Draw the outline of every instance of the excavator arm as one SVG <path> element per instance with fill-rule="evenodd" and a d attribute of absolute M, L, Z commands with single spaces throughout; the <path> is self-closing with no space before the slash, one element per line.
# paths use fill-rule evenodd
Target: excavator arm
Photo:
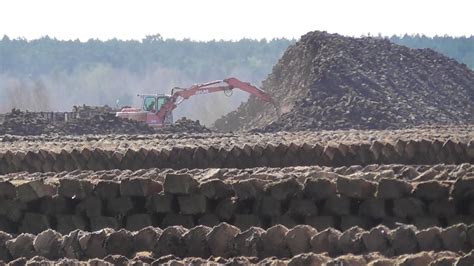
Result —
<path fill-rule="evenodd" d="M 217 92 L 230 92 L 234 89 L 240 89 L 247 92 L 265 102 L 271 103 L 275 108 L 278 116 L 280 116 L 280 112 L 278 106 L 270 95 L 264 91 L 254 86 L 249 83 L 240 81 L 236 78 L 231 77 L 223 80 L 219 80 L 206 83 L 193 85 L 189 88 L 174 88 L 169 99 L 160 109 L 157 114 L 160 117 L 165 118 L 167 114 L 177 107 L 178 104 L 194 95 L 205 94 Z M 214 86 L 219 84 L 224 84 L 226 85 Z"/>

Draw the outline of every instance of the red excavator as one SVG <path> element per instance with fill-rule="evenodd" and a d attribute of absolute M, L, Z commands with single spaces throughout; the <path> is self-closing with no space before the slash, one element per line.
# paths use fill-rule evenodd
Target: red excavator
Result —
<path fill-rule="evenodd" d="M 155 127 L 160 127 L 164 125 L 168 125 L 173 123 L 173 119 L 172 112 L 180 103 L 194 95 L 204 94 L 218 92 L 224 92 L 225 95 L 230 96 L 235 88 L 237 88 L 247 92 L 255 96 L 264 102 L 268 102 L 274 106 L 278 115 L 279 115 L 279 108 L 269 94 L 247 82 L 243 82 L 235 78 L 231 77 L 223 80 L 219 80 L 201 84 L 196 84 L 188 88 L 181 88 L 177 87 L 172 89 L 171 95 L 159 94 L 138 94 L 143 100 L 142 108 L 124 108 L 119 112 L 115 113 L 117 117 L 125 118 L 145 122 L 150 126 Z"/>

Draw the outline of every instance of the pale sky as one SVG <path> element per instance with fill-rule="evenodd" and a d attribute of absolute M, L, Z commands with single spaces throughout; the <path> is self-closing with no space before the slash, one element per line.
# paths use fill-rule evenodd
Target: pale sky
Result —
<path fill-rule="evenodd" d="M 279 37 L 296 38 L 309 31 L 320 30 L 354 36 L 382 33 L 384 35 L 421 33 L 429 36 L 449 34 L 453 36 L 474 35 L 474 0 L 468 0 L 386 0 L 329 0 L 325 1 L 281 0 L 241 0 L 237 1 L 215 0 L 175 0 L 171 1 L 121 0 L 0 0 L 0 38 L 5 34 L 12 38 L 21 37 L 32 39 L 47 35 L 59 39 L 79 39 L 83 42 L 93 37 L 104 40 L 113 38 L 124 39 L 141 39 L 148 35 L 160 33 L 164 38 L 203 40 L 219 39 L 234 40 L 245 37 L 258 39 Z"/>

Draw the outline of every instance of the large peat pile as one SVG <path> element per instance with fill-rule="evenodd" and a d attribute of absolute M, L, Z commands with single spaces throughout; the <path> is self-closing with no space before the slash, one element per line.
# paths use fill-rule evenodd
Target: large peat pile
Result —
<path fill-rule="evenodd" d="M 282 115 L 278 120 L 272 106 L 262 104 L 254 97 L 233 112 L 216 121 L 215 128 L 226 131 L 241 129 L 260 128 L 266 131 L 320 129 L 381 129 L 406 127 L 423 124 L 449 124 L 474 122 L 474 72 L 466 66 L 429 49 L 412 49 L 391 43 L 387 40 L 372 38 L 352 38 L 318 31 L 305 34 L 302 39 L 288 49 L 263 84 L 263 89 L 271 93 L 280 106 Z"/>

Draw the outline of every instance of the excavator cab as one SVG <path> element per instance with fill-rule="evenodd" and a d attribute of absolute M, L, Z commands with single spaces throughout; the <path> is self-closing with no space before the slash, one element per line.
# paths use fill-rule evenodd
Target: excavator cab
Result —
<path fill-rule="evenodd" d="M 168 125 L 173 123 L 173 115 L 171 111 L 166 114 L 164 121 L 158 117 L 158 113 L 166 102 L 170 100 L 170 95 L 158 94 L 156 95 L 140 95 L 143 99 L 142 111 L 146 112 L 146 119 L 147 123 L 151 126 Z"/>
<path fill-rule="evenodd" d="M 166 95 L 146 95 L 148 96 L 143 96 L 143 105 L 142 107 L 143 111 L 156 113 L 160 111 L 161 107 L 168 101 L 170 97 Z"/>

